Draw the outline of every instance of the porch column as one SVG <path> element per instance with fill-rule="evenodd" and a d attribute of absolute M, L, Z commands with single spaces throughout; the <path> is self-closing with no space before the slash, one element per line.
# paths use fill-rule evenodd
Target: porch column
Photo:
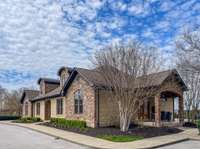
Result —
<path fill-rule="evenodd" d="M 162 126 L 161 125 L 161 114 L 160 109 L 161 103 L 160 98 L 160 94 L 157 94 L 155 97 L 155 125 L 158 127 Z"/>
<path fill-rule="evenodd" d="M 183 124 L 184 120 L 184 109 L 183 96 L 180 96 L 179 99 L 179 123 L 182 124 Z"/>
<path fill-rule="evenodd" d="M 148 101 L 146 99 L 144 102 L 144 120 L 148 119 Z"/>

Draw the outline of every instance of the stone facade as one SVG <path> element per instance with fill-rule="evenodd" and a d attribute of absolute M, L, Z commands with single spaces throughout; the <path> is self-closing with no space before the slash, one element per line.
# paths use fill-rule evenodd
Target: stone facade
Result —
<path fill-rule="evenodd" d="M 32 104 L 27 97 L 26 95 L 25 98 L 23 102 L 22 111 L 22 116 L 25 117 L 31 117 L 32 115 Z M 28 105 L 28 112 L 27 116 L 26 114 L 25 111 L 26 113 L 25 107 L 26 109 L 26 102 Z"/>
<path fill-rule="evenodd" d="M 118 104 L 114 101 L 111 99 L 110 94 L 108 91 L 104 90 L 99 90 L 99 125 L 100 127 L 111 126 L 119 126 L 119 115 Z"/>
<path fill-rule="evenodd" d="M 94 127 L 96 126 L 95 117 L 95 93 L 93 88 L 84 80 L 80 77 L 78 76 L 77 75 L 75 79 L 72 83 L 69 88 L 65 97 L 65 107 L 66 111 L 65 112 L 65 118 L 68 119 L 82 120 L 86 121 L 87 125 L 90 127 Z M 81 114 L 75 114 L 74 103 L 74 93 L 80 89 L 83 93 L 83 113 Z"/>
<path fill-rule="evenodd" d="M 39 117 L 43 120 L 52 117 L 63 118 L 75 120 L 82 120 L 86 121 L 88 127 L 99 127 L 114 126 L 112 125 L 119 126 L 119 111 L 118 104 L 112 100 L 109 92 L 97 86 L 92 82 L 86 76 L 91 76 L 86 73 L 85 76 L 81 74 L 84 71 L 80 72 L 71 73 L 70 77 L 69 82 L 65 81 L 69 78 L 68 68 L 64 68 L 59 71 L 60 83 L 52 84 L 47 83 L 43 80 L 40 81 L 40 94 L 44 95 L 43 98 L 36 99 L 29 107 L 29 114 L 31 114 L 31 106 L 33 106 L 33 116 Z M 166 80 L 159 85 L 157 90 L 155 94 L 148 98 L 152 101 L 144 104 L 141 109 L 144 120 L 150 117 L 151 120 L 155 119 L 156 126 L 160 126 L 161 120 L 161 112 L 162 110 L 173 113 L 173 108 L 174 106 L 173 101 L 173 97 L 169 97 L 165 102 L 161 100 L 162 93 L 167 92 L 173 93 L 179 97 L 179 117 L 181 122 L 183 119 L 183 90 L 180 85 L 176 80 Z M 79 114 L 75 113 L 75 92 L 79 90 L 82 92 L 83 102 L 83 112 Z M 63 114 L 57 114 L 57 99 L 61 98 L 63 99 Z M 45 97 L 46 93 L 50 92 L 56 88 L 59 93 L 53 93 L 50 97 L 48 93 Z M 41 114 L 37 115 L 37 103 L 40 103 L 40 113 Z M 132 117 L 132 122 L 141 119 L 136 115 Z M 150 113 L 154 116 L 149 116 L 149 109 L 155 109 Z M 25 108 L 23 103 L 23 114 L 25 114 Z M 24 103 L 28 101 L 25 98 Z M 47 107 L 51 109 L 46 111 Z M 69 88 L 63 88 L 67 86 Z M 97 78 L 94 82 L 98 80 Z M 65 83 L 70 83 L 65 85 Z"/>
<path fill-rule="evenodd" d="M 165 91 L 170 92 L 176 95 L 179 99 L 179 118 L 181 123 L 183 120 L 184 105 L 183 104 L 183 91 L 180 85 L 177 81 L 173 80 L 168 80 L 164 82 L 158 91 L 155 97 L 155 120 L 156 126 L 161 126 L 161 112 L 160 114 L 161 110 L 161 93 L 165 92 L 167 92 Z"/>
<path fill-rule="evenodd" d="M 48 83 L 43 80 L 41 80 L 40 85 L 40 94 L 45 94 L 53 90 L 59 86 L 59 84 L 49 83 Z"/>
<path fill-rule="evenodd" d="M 61 87 L 63 87 L 65 82 L 69 76 L 67 68 L 66 68 L 62 70 L 60 76 L 60 83 Z"/>

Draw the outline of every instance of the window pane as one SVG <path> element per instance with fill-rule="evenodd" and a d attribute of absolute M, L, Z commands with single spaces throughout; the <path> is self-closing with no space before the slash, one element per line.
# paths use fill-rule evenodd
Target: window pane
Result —
<path fill-rule="evenodd" d="M 63 114 L 63 99 L 57 99 L 57 104 L 56 108 L 57 110 L 57 114 Z"/>
<path fill-rule="evenodd" d="M 83 112 L 83 98 L 81 90 L 77 90 L 74 94 L 74 105 L 75 113 L 78 113 L 76 114 L 81 113 Z"/>
<path fill-rule="evenodd" d="M 79 105 L 79 113 L 83 113 L 83 106 L 81 105 Z"/>
<path fill-rule="evenodd" d="M 78 105 L 75 105 L 75 113 L 78 113 Z"/>
<path fill-rule="evenodd" d="M 36 108 L 36 114 L 39 115 L 40 115 L 40 103 L 37 103 Z"/>

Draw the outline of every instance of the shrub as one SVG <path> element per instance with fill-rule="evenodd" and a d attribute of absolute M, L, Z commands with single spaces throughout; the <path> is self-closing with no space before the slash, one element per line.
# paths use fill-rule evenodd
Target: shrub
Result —
<path fill-rule="evenodd" d="M 5 120 L 15 120 L 20 118 L 20 116 L 0 116 L 0 121 Z"/>
<path fill-rule="evenodd" d="M 195 123 L 191 122 L 185 122 L 183 125 L 183 127 L 196 128 L 197 128 L 197 125 Z"/>
<path fill-rule="evenodd" d="M 200 120 L 198 120 L 197 123 L 197 127 L 199 131 L 199 136 L 200 134 Z"/>
<path fill-rule="evenodd" d="M 78 128 L 82 129 L 86 128 L 86 123 L 85 121 L 77 120 L 67 120 L 63 118 L 51 118 L 50 121 L 50 123 L 56 126 L 56 127 L 65 128 Z"/>
<path fill-rule="evenodd" d="M 39 122 L 42 120 L 38 117 L 25 117 L 21 118 L 17 120 L 16 120 L 12 122 L 21 123 L 32 123 Z"/>

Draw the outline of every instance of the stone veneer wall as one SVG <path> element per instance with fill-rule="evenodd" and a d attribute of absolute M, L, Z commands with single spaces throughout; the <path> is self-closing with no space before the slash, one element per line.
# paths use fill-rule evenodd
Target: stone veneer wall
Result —
<path fill-rule="evenodd" d="M 115 101 L 114 102 L 111 98 L 108 91 L 104 90 L 99 90 L 99 125 L 100 127 L 113 126 L 119 126 L 119 114 L 118 105 Z"/>
<path fill-rule="evenodd" d="M 32 112 L 32 104 L 27 97 L 26 95 L 22 106 L 22 116 L 25 117 L 31 117 L 32 115 L 31 116 Z M 25 103 L 28 102 L 28 115 L 25 115 Z"/>
<path fill-rule="evenodd" d="M 156 126 L 160 126 L 160 118 L 161 106 L 160 107 L 157 105 L 161 105 L 161 104 L 160 96 L 162 92 L 168 91 L 176 94 L 180 96 L 179 99 L 179 114 L 182 115 L 178 117 L 182 120 L 179 121 L 183 121 L 183 114 L 184 110 L 183 99 L 183 90 L 182 90 L 180 85 L 176 81 L 172 80 L 166 80 L 162 85 L 158 91 L 157 95 L 155 97 L 155 118 Z M 160 112 L 158 112 L 159 110 Z"/>
<path fill-rule="evenodd" d="M 173 98 L 167 98 L 167 101 L 161 101 L 161 109 L 159 110 L 164 111 L 165 111 L 173 113 Z"/>
<path fill-rule="evenodd" d="M 64 84 L 62 83 L 65 83 L 61 80 L 65 80 L 66 81 L 69 76 L 68 70 L 67 69 L 63 69 L 65 70 L 62 70 L 60 77 L 61 82 L 60 80 L 60 86 L 64 86 Z"/>
<path fill-rule="evenodd" d="M 95 112 L 95 92 L 93 88 L 84 80 L 80 77 L 76 77 L 69 88 L 65 97 L 65 110 L 66 108 L 65 114 L 65 118 L 68 119 L 79 120 L 83 120 L 87 122 L 87 126 L 92 127 L 96 127 Z M 78 89 L 82 90 L 83 94 L 83 113 L 81 114 L 75 114 L 74 111 L 74 92 L 78 90 Z"/>
<path fill-rule="evenodd" d="M 59 88 L 59 84 L 49 83 L 47 83 L 43 80 L 41 80 L 40 85 L 40 94 L 45 94 L 57 88 L 58 86 Z"/>

